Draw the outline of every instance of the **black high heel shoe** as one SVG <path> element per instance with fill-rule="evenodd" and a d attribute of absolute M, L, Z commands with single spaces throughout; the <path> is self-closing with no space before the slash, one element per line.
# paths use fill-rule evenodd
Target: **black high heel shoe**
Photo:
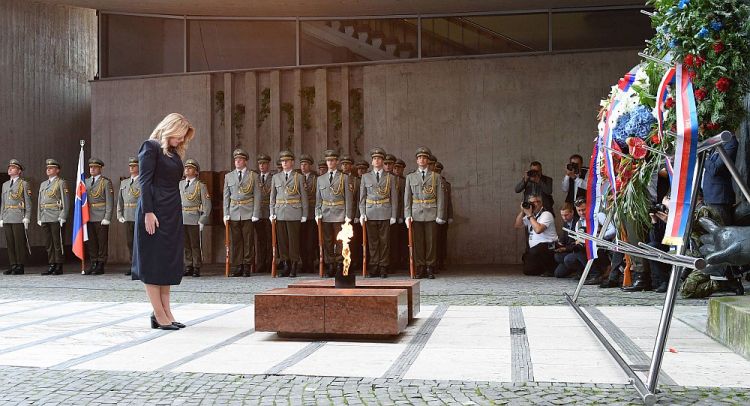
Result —
<path fill-rule="evenodd" d="M 185 328 L 186 326 L 185 324 L 175 321 L 170 324 L 177 327 L 180 329 Z"/>
<path fill-rule="evenodd" d="M 152 313 L 151 317 L 150 315 L 151 327 L 152 329 L 173 330 L 179 330 L 179 327 L 176 326 L 172 324 L 164 325 L 160 325 L 157 321 L 154 314 Z"/>

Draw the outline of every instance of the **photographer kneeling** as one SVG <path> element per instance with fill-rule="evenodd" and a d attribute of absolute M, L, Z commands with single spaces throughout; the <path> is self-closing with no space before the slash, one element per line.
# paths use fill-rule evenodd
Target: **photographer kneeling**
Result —
<path fill-rule="evenodd" d="M 521 211 L 516 218 L 515 227 L 519 229 L 526 228 L 529 236 L 529 248 L 523 257 L 523 272 L 527 275 L 540 275 L 546 272 L 552 272 L 556 265 L 554 258 L 554 251 L 550 247 L 550 243 L 554 244 L 558 238 L 554 223 L 554 219 L 551 213 L 543 208 L 543 204 L 541 196 L 537 194 L 530 194 L 527 202 L 522 203 L 521 207 Z"/>
<path fill-rule="evenodd" d="M 661 204 L 652 205 L 649 209 L 649 216 L 651 220 L 651 228 L 649 232 L 650 242 L 647 244 L 664 252 L 669 252 L 669 246 L 662 243 L 665 235 L 668 216 L 669 195 L 666 195 L 663 199 Z M 668 277 L 672 266 L 653 260 L 649 260 L 650 263 L 652 286 L 657 293 L 666 293 Z"/>
<path fill-rule="evenodd" d="M 585 241 L 577 241 L 572 253 L 567 255 L 564 260 L 565 266 L 573 272 L 582 272 L 588 260 L 585 245 Z M 597 285 L 603 282 L 602 271 L 606 268 L 610 261 L 605 249 L 599 249 L 597 252 L 597 257 L 594 261 L 584 284 L 589 285 Z M 580 218 L 575 230 L 577 233 L 586 233 L 586 219 L 588 206 L 585 199 L 579 199 L 575 202 L 576 210 Z M 612 241 L 616 235 L 616 230 L 611 222 L 603 236 L 605 240 Z M 600 227 L 606 222 L 606 216 L 603 212 L 599 212 L 596 217 Z"/>

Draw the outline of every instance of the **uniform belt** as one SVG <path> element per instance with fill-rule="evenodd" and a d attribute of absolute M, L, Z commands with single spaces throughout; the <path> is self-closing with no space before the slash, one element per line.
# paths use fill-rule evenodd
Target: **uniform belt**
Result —
<path fill-rule="evenodd" d="M 20 205 L 7 205 L 6 204 L 5 209 L 19 209 L 23 207 Z"/>
<path fill-rule="evenodd" d="M 57 208 L 59 207 L 59 203 L 48 203 L 46 204 L 41 204 L 40 206 L 43 208 Z"/>
<path fill-rule="evenodd" d="M 323 205 L 330 206 L 335 206 L 344 205 L 346 201 L 342 200 L 341 201 L 337 201 L 331 202 L 327 201 L 323 201 Z"/>
<path fill-rule="evenodd" d="M 432 199 L 421 200 L 417 199 L 412 199 L 413 203 L 422 204 L 436 203 L 436 199 L 434 198 Z"/>
<path fill-rule="evenodd" d="M 201 208 L 199 206 L 185 207 L 183 206 L 182 210 L 185 211 L 197 211 Z"/>
<path fill-rule="evenodd" d="M 300 203 L 301 201 L 300 199 L 282 200 L 278 200 L 277 198 L 276 203 L 277 204 L 291 204 Z"/>
<path fill-rule="evenodd" d="M 90 206 L 93 207 L 102 207 L 106 205 L 106 202 L 100 202 L 98 203 L 90 203 Z"/>
<path fill-rule="evenodd" d="M 262 204 L 270 204 L 270 199 L 263 199 L 262 202 Z"/>
<path fill-rule="evenodd" d="M 366 203 L 375 204 L 381 204 L 388 203 L 390 202 L 390 198 L 386 198 L 384 199 L 378 200 L 366 199 Z"/>
<path fill-rule="evenodd" d="M 125 202 L 124 207 L 137 207 L 137 203 L 126 203 Z"/>
<path fill-rule="evenodd" d="M 249 203 L 254 201 L 254 198 L 251 198 L 247 199 L 238 201 L 236 200 L 230 199 L 231 204 L 240 205 Z"/>

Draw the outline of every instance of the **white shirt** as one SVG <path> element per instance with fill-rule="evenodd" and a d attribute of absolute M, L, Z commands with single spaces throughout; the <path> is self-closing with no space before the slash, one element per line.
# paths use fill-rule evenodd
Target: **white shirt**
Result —
<path fill-rule="evenodd" d="M 266 182 L 264 181 L 268 179 L 269 172 L 265 173 L 261 173 L 261 182 Z"/>
<path fill-rule="evenodd" d="M 612 241 L 616 235 L 616 229 L 612 222 L 608 226 L 607 230 L 602 238 L 609 241 Z M 581 233 L 586 233 L 586 219 L 582 217 L 576 225 L 575 231 Z M 603 225 L 607 216 L 601 212 L 597 214 L 597 219 L 599 226 Z M 601 231 L 598 229 L 597 234 Z"/>
<path fill-rule="evenodd" d="M 575 186 L 574 192 L 573 199 L 576 200 L 578 196 L 577 195 L 579 189 L 587 190 L 587 184 L 588 182 L 587 177 L 581 177 L 579 173 L 574 180 L 574 188 Z M 563 179 L 561 185 L 562 192 L 567 194 L 569 190 L 569 181 L 570 177 L 566 175 Z M 588 170 L 585 174 L 588 175 Z"/>
<path fill-rule="evenodd" d="M 51 185 L 53 181 L 58 177 L 56 176 L 54 176 L 48 179 L 48 185 Z"/>
<path fill-rule="evenodd" d="M 554 222 L 554 218 L 550 212 L 545 210 L 533 216 L 536 218 L 537 222 L 546 226 L 546 229 L 540 234 L 536 233 L 533 228 L 530 221 L 525 217 L 523 218 L 523 222 L 529 232 L 529 247 L 532 248 L 540 243 L 547 243 L 557 241 L 558 237 Z"/>

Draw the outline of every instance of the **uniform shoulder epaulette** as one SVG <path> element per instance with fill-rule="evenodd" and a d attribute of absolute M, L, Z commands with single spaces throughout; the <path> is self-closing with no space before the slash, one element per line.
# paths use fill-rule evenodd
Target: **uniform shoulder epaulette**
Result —
<path fill-rule="evenodd" d="M 108 178 L 102 175 L 102 177 L 101 175 L 102 179 L 106 180 L 111 182 L 112 181 Z"/>
<path fill-rule="evenodd" d="M 204 185 L 208 185 L 207 184 L 205 181 L 199 180 L 200 183 Z"/>

